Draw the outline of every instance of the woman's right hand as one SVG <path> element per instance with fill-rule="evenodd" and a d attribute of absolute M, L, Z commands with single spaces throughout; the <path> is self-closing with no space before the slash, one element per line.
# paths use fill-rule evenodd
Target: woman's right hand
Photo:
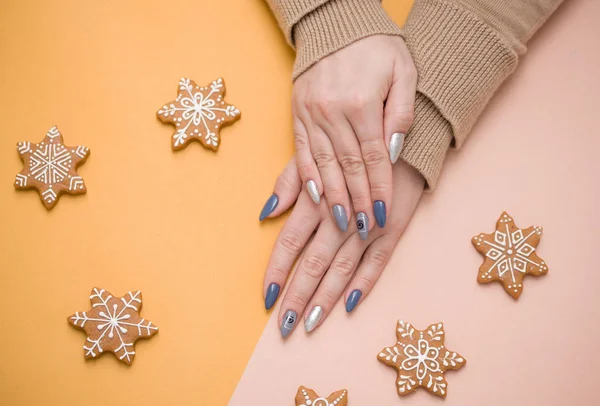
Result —
<path fill-rule="evenodd" d="M 294 84 L 292 100 L 297 167 L 302 181 L 314 202 L 319 205 L 321 193 L 326 197 L 328 210 L 332 213 L 338 228 L 345 232 L 348 228 L 348 221 L 352 218 L 363 227 L 358 229 L 360 238 L 366 239 L 376 220 L 379 227 L 384 228 L 392 203 L 392 165 L 398 158 L 404 135 L 412 124 L 417 74 L 410 54 L 401 36 L 375 35 L 360 40 L 322 59 L 301 75 Z"/>

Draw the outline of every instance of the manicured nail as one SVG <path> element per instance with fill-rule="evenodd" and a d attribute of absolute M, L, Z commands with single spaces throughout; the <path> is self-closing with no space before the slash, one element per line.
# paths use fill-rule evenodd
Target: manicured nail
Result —
<path fill-rule="evenodd" d="M 377 223 L 380 228 L 384 228 L 386 223 L 386 206 L 384 202 L 380 200 L 374 202 L 374 212 L 376 220 Z"/>
<path fill-rule="evenodd" d="M 364 212 L 359 212 L 356 217 L 357 219 L 356 221 L 357 227 L 361 240 L 366 240 L 368 236 L 369 230 L 368 231 L 369 225 L 369 223 L 368 218 Z"/>
<path fill-rule="evenodd" d="M 348 227 L 348 221 L 345 209 L 343 206 L 338 204 L 333 206 L 333 214 L 336 221 L 337 225 L 342 232 L 346 232 Z"/>
<path fill-rule="evenodd" d="M 306 182 L 306 186 L 309 194 L 311 198 L 315 204 L 319 204 L 320 202 L 320 195 L 316 182 L 313 180 L 309 180 Z"/>
<path fill-rule="evenodd" d="M 356 289 L 351 292 L 346 303 L 346 309 L 347 313 L 348 313 L 352 312 L 358 303 L 361 297 L 362 293 L 360 290 Z"/>
<path fill-rule="evenodd" d="M 280 291 L 280 287 L 279 285 L 275 283 L 271 283 L 267 289 L 267 293 L 265 299 L 265 306 L 266 310 L 270 310 L 272 308 L 276 301 L 278 297 Z"/>
<path fill-rule="evenodd" d="M 392 164 L 396 163 L 398 159 L 402 149 L 405 137 L 405 134 L 401 133 L 395 133 L 391 136 L 388 148 L 389 153 Z"/>
<path fill-rule="evenodd" d="M 286 338 L 292 331 L 295 325 L 297 317 L 297 313 L 296 312 L 292 310 L 288 310 L 285 314 L 283 321 L 280 328 L 281 334 L 283 338 Z"/>
<path fill-rule="evenodd" d="M 306 332 L 309 332 L 313 331 L 318 324 L 323 314 L 323 308 L 320 306 L 314 306 L 308 315 L 305 321 L 305 328 Z"/>
<path fill-rule="evenodd" d="M 259 217 L 259 221 L 262 221 L 274 211 L 277 206 L 278 202 L 278 197 L 277 195 L 273 193 L 268 199 L 263 207 Z"/>

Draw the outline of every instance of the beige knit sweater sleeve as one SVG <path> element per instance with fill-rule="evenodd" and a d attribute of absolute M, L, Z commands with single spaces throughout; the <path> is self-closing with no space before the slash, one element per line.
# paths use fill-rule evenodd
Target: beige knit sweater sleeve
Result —
<path fill-rule="evenodd" d="M 362 38 L 377 34 L 402 35 L 413 57 L 419 76 L 415 107 L 415 121 L 407 136 L 401 157 L 423 175 L 431 189 L 435 186 L 449 145 L 461 146 L 484 107 L 498 88 L 515 69 L 520 55 L 526 51 L 526 43 L 537 30 L 556 9 L 563 0 L 416 0 L 402 31 L 389 19 L 378 0 L 267 0 L 291 46 L 295 47 L 297 54 L 293 75 L 294 79 L 324 57 Z"/>

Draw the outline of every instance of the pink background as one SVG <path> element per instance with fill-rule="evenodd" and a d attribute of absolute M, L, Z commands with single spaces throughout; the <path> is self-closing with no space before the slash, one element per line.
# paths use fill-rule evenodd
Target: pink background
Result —
<path fill-rule="evenodd" d="M 444 321 L 447 347 L 462 354 L 469 361 L 463 369 L 446 373 L 449 384 L 445 405 L 599 405 L 600 349 L 600 268 L 595 260 L 600 251 L 599 135 L 600 59 L 600 1 L 574 0 L 565 4 L 533 41 L 516 74 L 494 99 L 461 151 L 449 154 L 438 190 L 424 198 L 381 279 L 370 296 L 348 317 L 341 302 L 324 324 L 308 337 L 301 324 L 285 343 L 279 336 L 275 309 L 229 405 L 292 405 L 298 385 L 306 385 L 322 395 L 347 387 L 351 405 L 440 405 L 440 399 L 421 390 L 399 399 L 395 386 L 396 372 L 375 360 L 379 350 L 395 342 L 396 319 L 403 318 L 421 329 L 434 322 Z M 550 265 L 548 276 L 525 278 L 523 295 L 517 302 L 505 293 L 500 284 L 478 285 L 475 280 L 482 257 L 471 247 L 470 238 L 480 232 L 491 232 L 499 215 L 506 209 L 515 219 L 518 226 L 543 225 L 544 233 L 537 253 Z"/>

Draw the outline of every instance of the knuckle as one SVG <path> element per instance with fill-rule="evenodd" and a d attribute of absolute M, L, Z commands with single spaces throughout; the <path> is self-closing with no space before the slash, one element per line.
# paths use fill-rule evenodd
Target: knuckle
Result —
<path fill-rule="evenodd" d="M 285 280 L 285 278 L 287 278 L 288 273 L 280 267 L 278 266 L 272 266 L 268 271 L 268 273 L 276 279 L 281 279 Z"/>
<path fill-rule="evenodd" d="M 390 184 L 386 184 L 382 182 L 376 182 L 371 182 L 370 188 L 372 197 L 379 196 L 384 196 L 390 191 L 392 186 L 390 182 Z"/>
<path fill-rule="evenodd" d="M 366 211 L 371 204 L 369 197 L 366 195 L 361 194 L 359 195 L 356 194 L 352 195 L 352 203 L 356 211 Z"/>
<path fill-rule="evenodd" d="M 322 257 L 316 255 L 312 255 L 307 257 L 303 262 L 302 267 L 303 271 L 309 276 L 315 279 L 321 279 L 324 275 L 328 266 L 326 264 Z"/>
<path fill-rule="evenodd" d="M 386 264 L 388 257 L 388 253 L 378 249 L 374 249 L 367 253 L 367 260 L 374 264 L 375 265 L 380 268 L 384 266 Z"/>
<path fill-rule="evenodd" d="M 363 155 L 364 162 L 367 168 L 372 168 L 377 167 L 384 163 L 389 162 L 389 156 L 382 151 L 378 149 L 374 149 L 366 152 Z"/>
<path fill-rule="evenodd" d="M 312 172 L 312 168 L 311 166 L 307 164 L 302 164 L 304 165 L 298 165 L 297 168 L 299 174 L 302 180 L 303 179 L 309 179 L 313 176 L 311 176 Z"/>
<path fill-rule="evenodd" d="M 329 168 L 336 163 L 336 159 L 335 156 L 329 153 L 325 152 L 316 152 L 313 156 L 318 168 L 321 169 L 325 169 Z"/>
<path fill-rule="evenodd" d="M 332 265 L 331 269 L 341 276 L 347 278 L 351 276 L 355 268 L 355 263 L 350 258 L 346 257 L 340 257 L 335 259 Z"/>
<path fill-rule="evenodd" d="M 294 134 L 295 144 L 296 148 L 304 148 L 309 147 L 309 142 L 307 137 L 305 134 L 301 134 L 297 132 Z"/>
<path fill-rule="evenodd" d="M 392 120 L 406 130 L 413 124 L 414 120 L 414 108 L 411 104 L 410 106 L 404 106 L 400 108 L 387 112 L 387 118 Z"/>
<path fill-rule="evenodd" d="M 280 175 L 279 175 L 276 181 L 275 186 L 278 190 L 289 190 L 293 189 L 293 183 L 289 175 L 285 172 L 284 172 Z"/>
<path fill-rule="evenodd" d="M 331 118 L 334 114 L 335 110 L 338 105 L 337 101 L 330 95 L 315 94 L 308 99 L 306 108 L 314 114 L 321 117 L 325 118 L 326 120 Z"/>
<path fill-rule="evenodd" d="M 359 174 L 364 171 L 364 163 L 361 157 L 357 156 L 347 155 L 340 158 L 340 164 L 344 173 L 351 176 Z"/>
<path fill-rule="evenodd" d="M 296 293 L 289 293 L 287 299 L 290 303 L 295 305 L 299 308 L 305 308 L 307 304 L 307 299 L 306 299 L 302 296 Z"/>
<path fill-rule="evenodd" d="M 319 298 L 318 303 L 324 304 L 326 309 L 327 308 L 332 308 L 335 304 L 337 302 L 337 298 L 335 294 L 329 290 L 327 289 L 323 289 L 319 294 Z"/>
<path fill-rule="evenodd" d="M 287 251 L 295 255 L 299 254 L 302 248 L 302 244 L 298 236 L 295 232 L 289 232 L 281 238 L 280 243 Z"/>
<path fill-rule="evenodd" d="M 361 275 L 357 277 L 359 284 L 361 284 L 367 289 L 365 289 L 367 292 L 372 290 L 374 286 L 375 282 L 369 277 L 367 276 Z"/>
<path fill-rule="evenodd" d="M 368 98 L 360 94 L 359 94 L 349 97 L 345 104 L 347 110 L 353 113 L 358 114 L 362 113 L 369 102 Z"/>

